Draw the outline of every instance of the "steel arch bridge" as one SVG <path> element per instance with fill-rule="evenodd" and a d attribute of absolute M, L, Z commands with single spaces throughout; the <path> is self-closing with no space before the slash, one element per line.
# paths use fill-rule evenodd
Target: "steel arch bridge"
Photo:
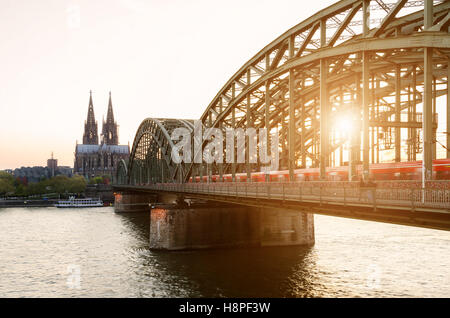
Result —
<path fill-rule="evenodd" d="M 123 183 L 127 183 L 131 180 L 135 183 L 158 183 L 170 181 L 172 182 L 176 180 L 182 183 L 184 175 L 186 175 L 186 167 L 182 164 L 176 164 L 172 161 L 171 152 L 174 144 L 170 137 L 175 128 L 183 127 L 192 132 L 194 128 L 193 120 L 147 118 L 142 122 L 137 131 L 130 156 L 128 165 L 123 164 L 119 165 L 117 172 L 117 180 Z"/>
<path fill-rule="evenodd" d="M 269 133 L 279 133 L 280 169 L 288 170 L 292 181 L 295 168 L 319 167 L 321 177 L 325 176 L 326 167 L 343 165 L 348 161 L 350 177 L 356 175 L 356 166 L 362 163 L 365 179 L 370 175 L 370 163 L 378 163 L 385 152 L 391 152 L 396 162 L 417 160 L 417 154 L 423 155 L 426 179 L 432 179 L 432 161 L 436 156 L 438 119 L 436 105 L 440 96 L 447 96 L 447 115 L 445 132 L 450 132 L 449 72 L 450 44 L 450 1 L 426 1 L 342 0 L 320 11 L 287 31 L 269 44 L 243 65 L 226 83 L 206 108 L 200 119 L 205 128 L 267 128 Z M 169 134 L 177 127 L 185 127 L 193 131 L 193 120 L 161 119 L 145 119 L 137 131 L 128 165 L 119 165 L 118 180 L 131 184 L 168 182 L 183 183 L 193 176 L 208 174 L 229 174 L 244 173 L 248 176 L 259 169 L 259 164 L 173 164 L 170 155 L 173 144 Z M 352 132 L 345 133 L 339 123 L 345 123 L 353 128 Z M 445 138 L 448 159 L 450 157 L 450 137 Z"/>

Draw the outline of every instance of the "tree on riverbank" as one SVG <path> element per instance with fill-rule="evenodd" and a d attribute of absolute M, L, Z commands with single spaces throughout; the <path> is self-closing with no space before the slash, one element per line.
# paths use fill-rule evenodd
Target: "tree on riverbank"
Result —
<path fill-rule="evenodd" d="M 102 175 L 104 176 L 100 176 L 89 179 L 89 184 L 93 185 L 96 184 L 110 184 L 111 177 L 108 175 Z"/>
<path fill-rule="evenodd" d="M 5 195 L 9 193 L 11 193 L 15 191 L 15 185 L 14 187 L 15 182 L 15 178 L 11 175 L 5 172 L 1 171 L 0 172 L 0 195 Z"/>
<path fill-rule="evenodd" d="M 85 192 L 87 182 L 84 177 L 76 175 L 70 178 L 64 175 L 59 175 L 49 179 L 44 179 L 39 182 L 29 183 L 22 182 L 22 180 L 16 179 L 11 175 L 4 172 L 0 172 L 0 195 L 17 196 L 43 195 L 50 193 L 64 194 L 69 193 L 77 193 L 77 194 Z"/>

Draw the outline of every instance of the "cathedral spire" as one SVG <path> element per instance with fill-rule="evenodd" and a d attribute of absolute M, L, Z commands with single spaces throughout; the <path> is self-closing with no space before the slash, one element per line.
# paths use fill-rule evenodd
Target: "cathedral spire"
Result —
<path fill-rule="evenodd" d="M 118 145 L 118 132 L 117 125 L 114 120 L 114 117 L 112 103 L 111 92 L 109 92 L 109 98 L 107 114 L 106 121 L 103 122 L 103 127 L 102 132 L 103 138 L 103 142 L 108 145 Z"/>
<path fill-rule="evenodd" d="M 89 104 L 88 108 L 87 123 L 95 123 L 95 116 L 93 106 L 92 95 L 92 91 L 90 91 Z"/>
<path fill-rule="evenodd" d="M 92 98 L 92 91 L 90 91 L 90 93 L 88 111 L 87 119 L 85 123 L 85 126 L 83 138 L 83 144 L 98 144 L 98 131 L 97 122 L 95 121 L 95 117 Z"/>
<path fill-rule="evenodd" d="M 107 115 L 107 120 L 106 118 L 107 123 L 114 123 L 114 117 L 112 103 L 111 92 L 109 92 L 109 99 Z"/>

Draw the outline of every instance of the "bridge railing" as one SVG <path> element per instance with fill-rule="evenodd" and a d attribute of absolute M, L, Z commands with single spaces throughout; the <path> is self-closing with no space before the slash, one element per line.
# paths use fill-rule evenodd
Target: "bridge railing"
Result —
<path fill-rule="evenodd" d="M 309 183 L 192 183 L 187 184 L 161 184 L 145 185 L 145 187 L 156 190 L 184 193 L 194 193 L 242 198 L 252 198 L 271 199 L 306 202 L 318 202 L 324 204 L 357 205 L 367 205 L 374 208 L 386 206 L 390 206 L 407 207 L 412 209 L 421 208 L 433 208 L 450 210 L 450 192 L 449 188 L 437 189 L 399 188 L 388 188 L 390 189 L 371 187 L 343 186 L 327 186 Z"/>

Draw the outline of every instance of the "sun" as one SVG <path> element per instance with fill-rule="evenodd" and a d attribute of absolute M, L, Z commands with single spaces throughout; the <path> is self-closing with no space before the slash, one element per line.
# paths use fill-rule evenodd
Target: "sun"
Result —
<path fill-rule="evenodd" d="M 337 133 L 341 134 L 340 135 L 348 137 L 349 135 L 355 131 L 355 126 L 356 124 L 351 115 L 347 114 L 337 116 L 335 120 L 334 121 L 334 125 L 333 125 Z"/>

